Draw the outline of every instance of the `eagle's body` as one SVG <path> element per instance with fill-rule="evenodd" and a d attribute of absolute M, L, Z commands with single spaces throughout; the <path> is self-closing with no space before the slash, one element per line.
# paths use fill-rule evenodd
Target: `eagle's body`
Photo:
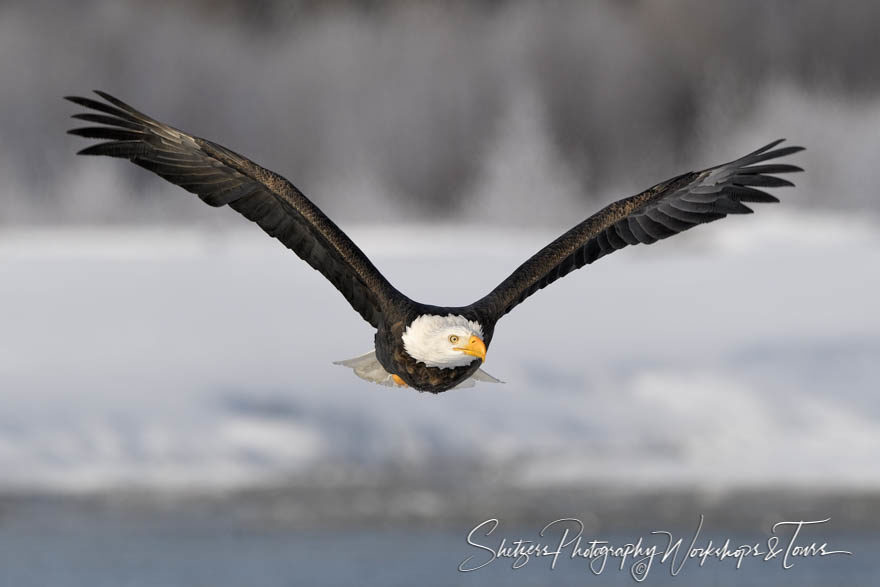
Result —
<path fill-rule="evenodd" d="M 420 390 L 436 393 L 448 390 L 467 380 L 477 372 L 484 358 L 494 330 L 494 324 L 469 308 L 444 308 L 413 304 L 408 310 L 391 323 L 380 326 L 375 337 L 375 353 L 378 360 L 387 373 L 396 375 L 405 383 Z M 459 336 L 462 348 L 470 343 L 473 336 L 483 345 L 481 358 L 472 354 L 454 353 L 448 359 L 417 344 L 418 341 L 437 340 L 442 346 L 449 336 Z M 432 336 L 430 331 L 449 329 L 449 333 Z M 459 343 L 449 343 L 452 348 Z"/>
<path fill-rule="evenodd" d="M 97 92 L 106 102 L 77 97 L 67 98 L 94 111 L 73 117 L 102 125 L 71 130 L 71 134 L 106 140 L 79 152 L 125 158 L 194 193 L 211 206 L 229 205 L 288 247 L 315 269 L 321 272 L 376 331 L 374 352 L 339 363 L 353 368 L 357 376 L 379 383 L 405 385 L 434 394 L 477 381 L 497 381 L 481 369 L 498 320 L 533 293 L 578 268 L 627 245 L 650 244 L 694 226 L 735 214 L 752 212 L 743 202 L 777 202 L 776 198 L 756 188 L 794 185 L 773 175 L 801 170 L 793 165 L 763 162 L 797 152 L 801 147 L 775 148 L 778 140 L 735 161 L 701 171 L 687 173 L 658 184 L 637 195 L 616 202 L 583 221 L 535 254 L 486 296 L 465 307 L 440 307 L 417 303 L 396 290 L 343 232 L 288 180 L 215 143 L 188 134 L 150 118 L 109 95 Z"/>

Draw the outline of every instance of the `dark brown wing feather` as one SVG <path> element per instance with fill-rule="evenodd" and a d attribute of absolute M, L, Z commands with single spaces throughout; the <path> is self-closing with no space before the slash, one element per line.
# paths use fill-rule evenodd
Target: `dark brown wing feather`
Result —
<path fill-rule="evenodd" d="M 740 214 L 753 212 L 744 203 L 779 202 L 776 198 L 756 188 L 790 186 L 791 182 L 772 175 L 803 170 L 798 167 L 786 164 L 757 164 L 804 150 L 795 146 L 773 149 L 783 140 L 778 140 L 735 161 L 697 172 L 687 173 L 659 184 L 637 195 L 615 202 L 568 231 L 525 262 L 491 292 L 471 306 L 478 314 L 497 320 L 535 292 L 574 270 L 628 245 L 650 244 L 698 225 L 723 218 L 728 214 Z"/>
<path fill-rule="evenodd" d="M 346 235 L 291 183 L 282 177 L 215 143 L 183 132 L 153 119 L 104 92 L 96 91 L 107 103 L 81 97 L 66 97 L 70 101 L 95 111 L 74 115 L 75 118 L 102 125 L 73 129 L 70 134 L 106 141 L 81 150 L 79 154 L 126 158 L 195 194 L 211 206 L 228 205 L 260 226 L 266 233 L 276 238 L 326 277 L 344 296 L 358 313 L 374 327 L 378 327 L 384 310 L 396 299 L 402 297 L 377 270 L 366 256 Z"/>

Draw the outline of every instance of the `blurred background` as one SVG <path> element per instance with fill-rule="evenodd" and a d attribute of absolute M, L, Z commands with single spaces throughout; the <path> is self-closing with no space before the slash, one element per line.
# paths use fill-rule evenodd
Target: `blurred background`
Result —
<path fill-rule="evenodd" d="M 663 566 L 648 578 L 652 584 L 868 584 L 879 569 L 870 554 L 880 545 L 880 402 L 877 390 L 880 349 L 878 197 L 880 138 L 880 4 L 770 1 L 481 2 L 85 1 L 0 1 L 0 578 L 8 585 L 401 585 L 580 584 L 591 577 L 580 562 L 511 571 L 509 562 L 464 575 L 455 568 L 475 550 L 464 541 L 468 530 L 489 517 L 501 519 L 500 535 L 533 537 L 554 518 L 580 517 L 592 536 L 625 543 L 658 529 L 694 530 L 702 513 L 710 537 L 763 541 L 776 521 L 832 519 L 810 538 L 856 555 L 805 560 L 786 572 L 776 563 L 708 563 L 672 578 Z M 807 170 L 753 216 L 729 218 L 650 247 L 630 247 L 543 290 L 499 323 L 485 369 L 507 383 L 432 395 L 370 385 L 332 362 L 369 351 L 374 333 L 320 275 L 230 210 L 212 210 L 184 191 L 126 162 L 74 156 L 86 143 L 65 133 L 77 108 L 60 97 L 106 90 L 160 120 L 222 144 L 289 178 L 356 241 L 400 290 L 421 302 L 467 305 L 487 292 L 533 252 L 600 207 L 677 174 L 730 160 L 782 136 L 809 149 L 789 159 Z M 627 573 L 610 569 L 602 578 L 629 584 Z"/>

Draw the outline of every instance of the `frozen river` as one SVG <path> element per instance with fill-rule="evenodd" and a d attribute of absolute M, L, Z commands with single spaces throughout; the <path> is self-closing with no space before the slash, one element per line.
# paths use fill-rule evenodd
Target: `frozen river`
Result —
<path fill-rule="evenodd" d="M 878 395 L 880 343 L 880 239 L 875 222 L 851 217 L 764 210 L 752 217 L 730 219 L 650 247 L 629 248 L 579 271 L 532 297 L 499 323 L 485 369 L 506 382 L 434 396 L 367 384 L 331 362 L 360 354 L 372 347 L 372 331 L 319 274 L 256 230 L 210 232 L 204 229 L 18 229 L 0 236 L 0 486 L 80 490 L 124 485 L 195 488 L 258 484 L 324 467 L 424 464 L 436 460 L 504 467 L 521 486 L 591 481 L 650 486 L 684 485 L 711 488 L 763 485 L 874 487 L 880 485 L 880 399 Z M 508 229 L 364 226 L 346 229 L 397 287 L 417 300 L 445 305 L 465 304 L 479 298 L 555 234 Z M 478 253 L 466 247 L 475 232 L 483 246 Z"/>

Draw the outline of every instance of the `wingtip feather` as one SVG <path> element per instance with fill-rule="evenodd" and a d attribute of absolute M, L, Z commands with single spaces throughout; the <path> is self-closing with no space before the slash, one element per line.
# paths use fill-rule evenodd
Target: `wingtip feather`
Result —
<path fill-rule="evenodd" d="M 81 149 L 75 153 L 77 154 L 75 155 L 87 155 L 85 156 L 94 155 L 99 155 L 100 153 L 95 152 L 94 148 L 98 145 L 94 145 L 92 146 Z"/>
<path fill-rule="evenodd" d="M 93 92 L 114 106 L 130 113 L 143 116 L 144 115 L 128 104 L 108 93 L 101 90 L 93 90 Z"/>
<path fill-rule="evenodd" d="M 69 95 L 62 98 L 80 106 L 88 107 L 88 103 L 91 99 L 80 96 Z"/>

